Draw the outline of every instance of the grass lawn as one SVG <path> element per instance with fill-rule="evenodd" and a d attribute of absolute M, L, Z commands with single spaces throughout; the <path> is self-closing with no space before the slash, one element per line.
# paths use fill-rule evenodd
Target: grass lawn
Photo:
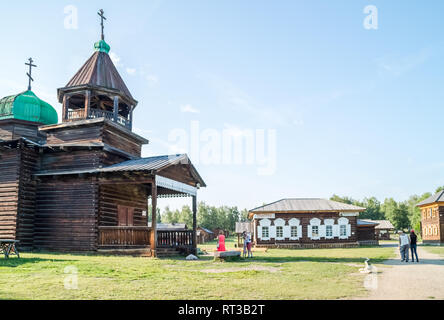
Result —
<path fill-rule="evenodd" d="M 133 257 L 69 254 L 39 253 L 24 253 L 21 259 L 11 258 L 7 261 L 0 257 L 0 299 L 186 299 L 337 299 L 366 294 L 363 284 L 364 275 L 359 273 L 358 269 L 363 266 L 364 257 L 370 257 L 375 264 L 393 256 L 393 248 L 369 248 L 289 250 L 278 249 L 256 252 L 253 259 L 236 262 L 214 262 L 212 256 L 201 256 L 199 261 L 187 261 L 182 257 L 157 259 Z M 75 267 L 78 271 L 78 290 L 69 290 L 64 288 L 64 281 L 68 275 L 64 272 L 66 267 Z M 215 247 L 215 242 L 201 247 L 207 250 Z M 234 246 L 234 242 L 232 238 L 228 242 L 228 247 Z"/>
<path fill-rule="evenodd" d="M 421 247 L 423 248 L 427 251 L 431 253 L 438 254 L 444 257 L 444 246 L 435 246 L 425 245 Z"/>

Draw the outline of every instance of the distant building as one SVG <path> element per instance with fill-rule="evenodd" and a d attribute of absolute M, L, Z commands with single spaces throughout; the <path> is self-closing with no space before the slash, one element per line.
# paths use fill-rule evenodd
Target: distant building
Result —
<path fill-rule="evenodd" d="M 359 245 L 359 240 L 358 215 L 365 210 L 365 208 L 323 199 L 285 199 L 250 210 L 248 218 L 253 219 L 255 234 L 255 241 L 257 246 L 270 247 L 292 247 L 299 248 L 303 247 L 312 248 L 321 247 L 325 248 L 340 247 L 353 247 Z"/>
<path fill-rule="evenodd" d="M 424 243 L 444 243 L 444 190 L 438 193 L 421 202 L 417 205 L 421 210 L 421 216 L 422 238 Z"/>
<path fill-rule="evenodd" d="M 358 237 L 358 241 L 360 245 L 378 245 L 379 243 L 379 239 L 377 235 L 376 228 L 378 225 L 378 223 L 374 221 L 370 220 L 364 220 L 358 219 L 357 222 L 358 234 L 357 232 Z"/>
<path fill-rule="evenodd" d="M 198 227 L 197 230 L 197 242 L 198 244 L 202 244 L 213 240 L 217 237 L 216 236 L 211 230 L 201 227 Z"/>
<path fill-rule="evenodd" d="M 375 232 L 378 239 L 381 240 L 390 240 L 390 232 L 393 232 L 395 229 L 391 222 L 388 220 L 372 220 L 366 219 L 362 221 L 365 221 L 372 222 L 377 224 L 375 228 Z"/>

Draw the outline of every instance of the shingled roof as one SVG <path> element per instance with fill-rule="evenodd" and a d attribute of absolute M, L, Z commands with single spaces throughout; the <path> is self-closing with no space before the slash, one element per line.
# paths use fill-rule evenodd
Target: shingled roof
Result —
<path fill-rule="evenodd" d="M 129 90 L 117 70 L 108 53 L 100 51 L 96 51 L 86 62 L 62 90 L 74 87 L 85 86 L 85 85 L 93 87 L 104 88 L 121 91 L 119 92 L 128 97 L 129 99 L 134 100 Z"/>
<path fill-rule="evenodd" d="M 330 200 L 315 198 L 297 198 L 295 199 L 284 199 L 250 210 L 251 213 L 262 213 L 297 212 L 360 212 L 365 211 L 365 208 L 348 204 L 338 202 Z"/>
<path fill-rule="evenodd" d="M 439 192 L 432 196 L 417 204 L 417 206 L 422 206 L 438 202 L 444 202 L 444 190 L 440 192 Z"/>

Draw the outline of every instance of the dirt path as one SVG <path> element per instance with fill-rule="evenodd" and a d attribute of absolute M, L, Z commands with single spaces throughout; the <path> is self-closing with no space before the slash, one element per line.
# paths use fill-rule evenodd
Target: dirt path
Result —
<path fill-rule="evenodd" d="M 420 261 L 419 263 L 405 262 L 400 262 L 399 251 L 395 246 L 394 249 L 398 255 L 398 259 L 392 259 L 385 262 L 386 267 L 379 267 L 376 281 L 371 279 L 371 275 L 368 277 L 370 285 L 370 295 L 366 299 L 399 300 L 430 299 L 444 299 L 444 259 L 438 255 L 430 253 L 421 247 L 418 247 L 418 254 Z"/>

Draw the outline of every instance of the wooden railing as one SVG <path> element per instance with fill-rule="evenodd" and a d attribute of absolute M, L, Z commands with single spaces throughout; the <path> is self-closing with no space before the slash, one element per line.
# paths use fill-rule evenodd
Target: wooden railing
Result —
<path fill-rule="evenodd" d="M 150 242 L 150 236 L 151 228 L 147 227 L 131 227 L 127 226 L 123 227 L 107 227 L 103 226 L 99 228 L 99 246 L 104 247 L 117 247 L 140 246 L 149 246 Z"/>
<path fill-rule="evenodd" d="M 193 231 L 186 230 L 188 231 L 157 231 L 157 246 L 161 248 L 191 248 L 193 245 Z"/>
<path fill-rule="evenodd" d="M 127 128 L 131 129 L 131 121 L 124 117 L 120 115 L 117 116 L 117 122 L 114 118 L 114 113 L 106 110 L 97 109 L 91 108 L 88 116 L 86 116 L 84 109 L 68 110 L 67 115 L 67 121 L 75 121 L 85 119 L 89 119 L 104 118 L 111 121 L 115 122 Z"/>

